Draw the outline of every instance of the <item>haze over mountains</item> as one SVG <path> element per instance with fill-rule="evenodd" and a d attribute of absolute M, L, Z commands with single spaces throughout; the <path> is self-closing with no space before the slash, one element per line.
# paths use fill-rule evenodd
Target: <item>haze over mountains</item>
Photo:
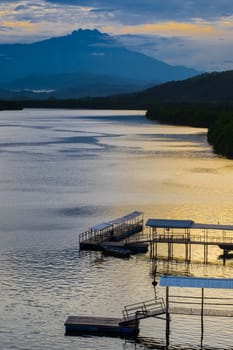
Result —
<path fill-rule="evenodd" d="M 54 38 L 30 44 L 8 44 L 0 45 L 0 95 L 10 99 L 15 96 L 22 97 L 22 89 L 24 97 L 33 97 L 37 96 L 42 98 L 52 96 L 60 98 L 70 97 L 75 98 L 87 96 L 102 96 L 137 91 L 166 81 L 187 79 L 200 73 L 193 69 L 180 66 L 172 66 L 143 54 L 127 49 L 110 36 L 95 30 L 84 30 L 80 29 L 67 36 Z"/>

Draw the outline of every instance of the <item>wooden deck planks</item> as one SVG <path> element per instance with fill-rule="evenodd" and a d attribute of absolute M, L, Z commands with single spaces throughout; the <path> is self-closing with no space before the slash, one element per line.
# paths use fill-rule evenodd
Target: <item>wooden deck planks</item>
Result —
<path fill-rule="evenodd" d="M 111 326 L 118 326 L 121 320 L 121 318 L 115 318 L 97 317 L 79 316 L 69 316 L 66 322 L 65 321 L 65 325 L 71 324 L 76 325 L 92 325 Z"/>

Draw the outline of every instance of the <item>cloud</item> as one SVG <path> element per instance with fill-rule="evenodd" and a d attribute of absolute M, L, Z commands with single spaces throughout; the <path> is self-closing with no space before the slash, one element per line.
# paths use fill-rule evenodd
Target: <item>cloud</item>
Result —
<path fill-rule="evenodd" d="M 89 6 L 99 10 L 100 11 L 109 11 L 109 8 L 116 18 L 123 23 L 140 23 L 144 22 L 146 18 L 150 21 L 152 20 L 177 20 L 188 21 L 194 18 L 200 18 L 206 20 L 216 20 L 217 18 L 229 16 L 233 14 L 233 4 L 232 0 L 172 0 L 168 1 L 160 0 L 118 0 L 114 2 L 111 2 L 111 6 L 109 6 L 109 0 L 47 0 L 47 2 L 61 4 L 65 5 L 66 4 L 82 6 Z"/>
<path fill-rule="evenodd" d="M 129 34 L 116 36 L 116 39 L 120 41 L 124 45 L 130 49 L 143 52 L 145 54 L 161 60 L 173 65 L 181 65 L 198 69 L 204 71 L 219 71 L 232 69 L 233 65 L 233 38 L 228 40 L 218 40 L 218 44 L 213 38 L 209 40 L 197 40 L 187 37 L 177 37 L 173 36 L 169 37 L 164 37 L 153 35 L 140 35 Z"/>
<path fill-rule="evenodd" d="M 0 34 L 1 42 L 17 42 L 15 41 L 26 42 L 35 41 L 39 39 L 62 35 L 69 33 L 78 28 L 83 27 L 95 28 L 98 23 L 98 17 L 93 13 L 91 13 L 91 8 L 85 6 L 85 7 L 69 5 L 64 6 L 64 4 L 49 3 L 44 0 L 37 2 L 29 0 L 15 1 L 17 0 L 3 0 L 0 4 Z M 103 21 L 102 17 L 99 21 Z M 8 33 L 6 33 L 6 29 L 8 29 Z"/>
<path fill-rule="evenodd" d="M 157 33 L 155 34 L 166 35 L 171 36 L 171 32 L 173 35 L 186 36 L 201 36 L 199 35 L 206 36 L 214 36 L 218 35 L 222 32 L 213 25 L 206 23 L 196 23 L 182 22 L 168 21 L 170 22 L 149 23 L 141 25 L 127 26 L 122 27 L 122 33 L 137 33 L 146 34 L 146 33 L 150 34 Z"/>
<path fill-rule="evenodd" d="M 233 0 L 172 0 L 168 1 L 160 0 L 119 0 L 110 2 L 109 0 L 0 0 L 0 42 L 30 42 L 45 39 L 49 37 L 65 35 L 79 28 L 98 29 L 113 35 L 121 35 L 121 40 L 130 47 L 172 64 L 181 64 L 201 69 L 213 70 L 226 68 L 232 70 L 233 44 Z"/>

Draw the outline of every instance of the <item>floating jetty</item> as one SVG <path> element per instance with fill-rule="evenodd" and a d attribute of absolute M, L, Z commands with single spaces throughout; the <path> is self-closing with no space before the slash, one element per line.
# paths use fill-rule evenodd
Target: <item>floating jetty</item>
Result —
<path fill-rule="evenodd" d="M 69 316 L 65 323 L 65 335 L 75 335 L 86 334 L 110 336 L 117 336 L 127 338 L 137 337 L 139 333 L 139 326 L 140 320 L 150 317 L 156 317 L 166 321 L 166 345 L 169 345 L 171 315 L 179 314 L 193 316 L 200 316 L 201 326 L 201 345 L 203 341 L 204 327 L 204 316 L 233 317 L 233 298 L 216 298 L 212 296 L 208 297 L 204 289 L 233 289 L 233 279 L 205 278 L 170 276 L 160 276 L 160 287 L 166 287 L 166 300 L 156 297 L 152 300 L 124 306 L 122 318 L 115 318 L 87 316 Z M 192 220 L 148 219 L 146 223 L 147 236 L 144 231 L 143 212 L 135 211 L 123 217 L 94 226 L 79 235 L 80 250 L 96 250 L 114 256 L 124 258 L 138 252 L 142 253 L 146 252 L 149 244 L 151 257 L 157 258 L 159 244 L 167 244 L 168 250 L 167 260 L 173 260 L 173 251 L 175 244 L 184 244 L 185 252 L 185 261 L 190 262 L 193 244 L 203 246 L 204 256 L 204 263 L 208 264 L 208 252 L 209 246 L 217 246 L 222 249 L 225 257 L 233 248 L 233 225 L 211 224 L 196 223 Z M 199 297 L 191 293 L 183 295 L 170 293 L 171 287 L 194 288 L 199 288 L 201 292 Z M 136 239 L 138 240 L 126 242 L 128 238 L 140 232 L 144 234 Z M 153 280 L 152 285 L 157 286 L 157 281 Z"/>
<path fill-rule="evenodd" d="M 128 338 L 132 338 L 136 337 L 139 333 L 139 321 L 146 318 L 151 317 L 157 317 L 165 313 L 165 308 L 164 303 L 162 298 L 159 298 L 125 306 L 122 312 L 124 317 L 120 318 L 92 317 L 88 316 L 69 316 L 65 323 L 65 334 L 70 336 L 87 334 L 103 336 L 112 336 Z"/>
<path fill-rule="evenodd" d="M 196 223 L 192 220 L 156 219 L 148 219 L 145 225 L 145 227 L 149 233 L 145 235 L 143 213 L 138 210 L 114 220 L 102 223 L 92 227 L 79 235 L 79 242 L 80 250 L 91 250 L 102 251 L 106 254 L 118 257 L 127 257 L 131 254 L 142 253 L 146 253 L 149 245 L 151 256 L 158 257 L 158 248 L 159 244 L 167 244 L 168 250 L 167 259 L 172 261 L 174 246 L 178 244 L 184 245 L 185 251 L 185 261 L 190 262 L 191 258 L 193 245 L 199 245 L 203 247 L 204 257 L 204 263 L 208 264 L 208 254 L 209 246 L 217 246 L 223 250 L 223 262 L 229 256 L 229 252 L 233 249 L 233 225 L 211 224 Z M 127 239 L 140 232 L 142 233 L 141 237 L 134 242 L 126 242 Z"/>
<path fill-rule="evenodd" d="M 166 287 L 166 348 L 169 348 L 170 336 L 170 327 L 171 319 L 170 315 L 178 314 L 192 316 L 200 316 L 201 334 L 201 347 L 202 349 L 204 334 L 204 316 L 225 317 L 233 318 L 233 298 L 225 297 L 223 292 L 222 297 L 214 297 L 212 293 L 209 297 L 206 294 L 206 289 L 233 289 L 233 279 L 227 278 L 214 278 L 194 277 L 172 276 L 165 275 L 160 277 L 160 286 Z M 191 288 L 197 288 L 201 291 L 200 296 L 195 296 L 190 293 L 190 295 L 171 294 L 170 290 L 172 287 Z M 221 324 L 220 329 L 221 331 Z"/>
<path fill-rule="evenodd" d="M 139 327 L 140 320 L 151 317 L 153 317 L 164 320 L 166 324 L 165 330 L 166 334 L 166 344 L 169 345 L 171 316 L 176 314 L 194 316 L 200 316 L 201 330 L 201 342 L 203 342 L 204 330 L 204 316 L 225 317 L 233 318 L 233 298 L 225 297 L 214 297 L 212 293 L 210 297 L 207 296 L 206 289 L 233 289 L 233 279 L 225 278 L 214 278 L 171 276 L 165 275 L 160 277 L 160 286 L 166 288 L 166 299 L 164 303 L 163 298 L 155 298 L 150 300 L 125 306 L 122 312 L 123 318 L 114 318 L 82 316 L 71 316 L 66 320 L 65 325 L 66 335 L 83 335 L 88 334 L 102 336 L 114 336 L 126 338 L 133 338 L 138 336 L 140 330 Z M 172 287 L 191 288 L 197 288 L 201 291 L 200 296 L 192 293 L 183 295 L 179 294 L 171 294 L 170 290 Z"/>
<path fill-rule="evenodd" d="M 185 261 L 191 261 L 192 245 L 198 245 L 203 246 L 204 258 L 204 263 L 208 264 L 208 252 L 209 246 L 217 246 L 221 249 L 223 249 L 223 255 L 226 259 L 229 251 L 233 250 L 233 225 L 213 224 L 196 223 L 191 220 L 181 220 L 159 219 L 148 219 L 145 226 L 149 228 L 148 242 L 151 244 L 151 252 L 154 257 L 157 257 L 158 251 L 158 245 L 163 243 L 168 245 L 168 253 L 167 257 L 169 261 L 173 259 L 173 249 L 176 244 L 180 244 L 184 245 L 185 251 Z"/>
<path fill-rule="evenodd" d="M 134 212 L 119 218 L 106 222 L 96 225 L 92 227 L 88 230 L 84 232 L 79 235 L 79 242 L 80 250 L 88 250 L 103 251 L 103 253 L 118 257 L 128 257 L 132 254 L 143 252 L 147 251 L 148 244 L 144 243 L 137 242 L 131 245 L 121 242 L 131 236 L 143 231 L 143 213 L 138 211 L 134 211 Z"/>

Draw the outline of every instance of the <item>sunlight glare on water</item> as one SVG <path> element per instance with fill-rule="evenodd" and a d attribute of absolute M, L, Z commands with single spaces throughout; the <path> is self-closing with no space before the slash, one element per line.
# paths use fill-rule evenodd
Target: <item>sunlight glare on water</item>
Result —
<path fill-rule="evenodd" d="M 74 314 L 120 317 L 124 305 L 153 298 L 154 292 L 152 287 L 151 265 L 149 254 L 135 256 L 129 260 L 122 260 L 111 257 L 103 257 L 100 253 L 86 252 L 80 254 L 77 235 L 91 226 L 126 214 L 135 210 L 144 211 L 145 219 L 152 218 L 189 219 L 203 223 L 213 223 L 232 224 L 233 162 L 215 155 L 206 140 L 206 129 L 161 125 L 146 119 L 143 111 L 40 110 L 26 109 L 22 111 L 0 112 L 0 189 L 1 193 L 0 212 L 0 348 L 5 350 L 16 349 L 102 349 L 162 349 L 165 337 L 165 325 L 163 320 L 149 319 L 141 322 L 140 337 L 137 342 L 105 337 L 64 337 L 64 322 L 69 315 Z M 232 277 L 233 260 L 227 261 L 224 267 L 220 258 L 221 250 L 215 246 L 210 249 L 210 265 L 202 265 L 203 252 L 199 246 L 193 249 L 193 263 L 188 265 L 183 262 L 183 247 L 176 247 L 174 253 L 177 259 L 171 262 L 166 259 L 166 246 L 159 249 L 158 272 L 194 276 Z M 200 320 L 194 317 L 174 316 L 171 329 L 171 349 L 200 348 Z M 232 320 L 206 318 L 204 344 L 209 349 L 230 349 L 232 345 Z M 158 286 L 158 294 L 164 296 L 163 288 Z"/>

